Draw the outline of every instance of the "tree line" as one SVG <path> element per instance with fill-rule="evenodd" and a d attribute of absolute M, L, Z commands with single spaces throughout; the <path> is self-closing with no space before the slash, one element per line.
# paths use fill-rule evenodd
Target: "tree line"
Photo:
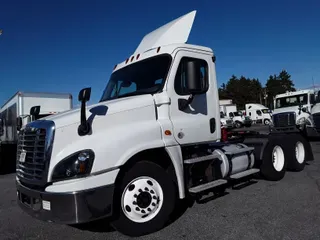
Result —
<path fill-rule="evenodd" d="M 227 83 L 223 83 L 219 89 L 219 99 L 232 99 L 234 104 L 236 104 L 239 109 L 244 109 L 246 103 L 258 103 L 262 104 L 271 109 L 273 109 L 273 98 L 278 94 L 283 93 L 287 91 L 295 91 L 294 83 L 291 79 L 291 75 L 285 70 L 283 70 L 278 74 L 270 75 L 264 87 L 259 80 L 255 78 L 247 78 L 243 76 L 238 77 L 233 74 Z"/>

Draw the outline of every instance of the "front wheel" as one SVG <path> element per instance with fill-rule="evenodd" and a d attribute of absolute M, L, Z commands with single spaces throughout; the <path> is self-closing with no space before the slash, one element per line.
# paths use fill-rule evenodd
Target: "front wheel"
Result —
<path fill-rule="evenodd" d="M 118 209 L 118 218 L 112 222 L 113 227 L 118 231 L 129 236 L 140 236 L 157 231 L 164 227 L 169 220 L 174 209 L 177 198 L 177 188 L 171 176 L 160 166 L 154 163 L 144 161 L 136 164 L 126 173 L 121 182 L 119 190 L 120 195 L 116 196 L 115 201 L 119 201 L 120 205 Z"/>

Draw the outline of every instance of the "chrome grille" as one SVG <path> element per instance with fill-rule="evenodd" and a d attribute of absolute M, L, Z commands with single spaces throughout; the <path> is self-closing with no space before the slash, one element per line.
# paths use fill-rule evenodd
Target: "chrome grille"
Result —
<path fill-rule="evenodd" d="M 24 129 L 20 131 L 18 138 L 17 154 L 16 167 L 16 173 L 20 180 L 20 181 L 30 185 L 45 185 L 47 178 L 47 174 L 51 153 L 53 137 L 54 124 L 50 121 L 41 120 L 29 123 Z M 22 162 L 20 159 L 21 155 L 26 155 Z"/>
<path fill-rule="evenodd" d="M 295 126 L 296 122 L 295 112 L 285 112 L 287 113 L 282 113 L 274 114 L 273 117 L 273 122 L 275 127 L 284 127 Z"/>
<path fill-rule="evenodd" d="M 226 120 L 226 124 L 232 124 L 232 120 Z"/>
<path fill-rule="evenodd" d="M 318 114 L 314 114 L 312 115 L 315 126 L 315 127 L 319 133 L 320 131 L 320 113 L 316 113 Z"/>

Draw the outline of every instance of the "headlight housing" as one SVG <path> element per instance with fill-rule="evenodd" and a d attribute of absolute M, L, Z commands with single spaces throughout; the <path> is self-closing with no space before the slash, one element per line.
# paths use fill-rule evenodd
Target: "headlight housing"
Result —
<path fill-rule="evenodd" d="M 85 149 L 72 154 L 67 157 L 60 162 L 54 167 L 52 177 L 52 181 L 60 181 L 68 179 L 83 177 L 84 177 L 90 174 L 93 164 L 94 158 L 95 156 L 93 151 L 89 149 Z"/>
<path fill-rule="evenodd" d="M 297 120 L 297 125 L 304 125 L 306 122 L 306 118 L 304 117 L 301 118 Z"/>

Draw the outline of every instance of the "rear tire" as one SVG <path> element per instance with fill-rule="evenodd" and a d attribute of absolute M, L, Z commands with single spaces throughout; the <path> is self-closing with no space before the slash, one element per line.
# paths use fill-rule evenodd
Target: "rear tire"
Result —
<path fill-rule="evenodd" d="M 134 237 L 149 234 L 157 231 L 163 228 L 168 222 L 175 207 L 178 198 L 177 187 L 171 176 L 160 166 L 152 162 L 142 161 L 134 165 L 124 176 L 120 183 L 118 196 L 115 196 L 115 202 L 120 204 L 116 210 L 117 219 L 112 222 L 112 225 L 115 229 L 123 234 Z"/>
<path fill-rule="evenodd" d="M 302 136 L 298 134 L 296 134 L 292 136 L 291 145 L 291 152 L 290 150 L 291 155 L 289 159 L 288 166 L 288 170 L 297 172 L 302 171 L 305 167 L 307 155 L 307 144 L 308 144 L 305 138 Z"/>
<path fill-rule="evenodd" d="M 280 138 L 274 137 L 269 140 L 268 144 L 265 149 L 263 154 L 262 163 L 260 169 L 262 176 L 266 179 L 272 181 L 278 181 L 282 179 L 285 175 L 286 170 L 287 166 L 287 157 L 285 153 L 288 151 L 288 143 L 281 141 L 281 139 Z"/>

